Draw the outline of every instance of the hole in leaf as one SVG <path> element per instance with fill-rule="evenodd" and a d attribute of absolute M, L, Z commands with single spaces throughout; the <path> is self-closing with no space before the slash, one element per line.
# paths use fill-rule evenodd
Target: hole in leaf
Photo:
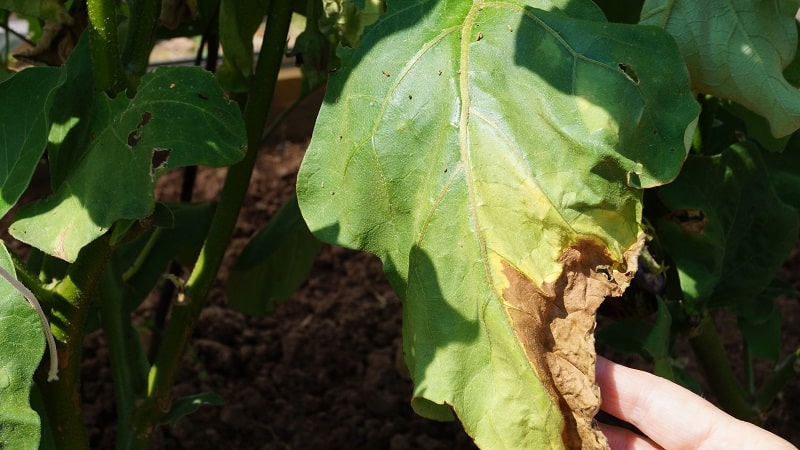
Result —
<path fill-rule="evenodd" d="M 618 66 L 628 79 L 638 86 L 639 82 L 639 78 L 633 68 L 629 64 L 623 63 L 619 63 Z"/>
<path fill-rule="evenodd" d="M 167 167 L 168 160 L 172 149 L 168 148 L 154 148 L 152 153 L 151 160 L 151 176 L 154 180 L 158 175 L 158 173 Z"/>
<path fill-rule="evenodd" d="M 138 133 L 138 128 L 137 130 L 131 131 L 128 136 L 127 138 L 127 142 L 128 146 L 132 147 L 136 146 L 141 139 L 141 137 Z"/>
<path fill-rule="evenodd" d="M 707 218 L 702 210 L 698 209 L 681 209 L 673 211 L 669 214 L 668 219 L 678 224 L 681 228 L 684 231 L 691 234 L 699 235 L 703 234 L 704 230 L 708 223 Z"/>

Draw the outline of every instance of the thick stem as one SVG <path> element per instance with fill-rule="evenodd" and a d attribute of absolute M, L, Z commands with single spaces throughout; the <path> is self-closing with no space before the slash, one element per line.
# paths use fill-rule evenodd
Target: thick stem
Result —
<path fill-rule="evenodd" d="M 93 73 L 96 91 L 105 91 L 112 95 L 119 91 L 124 84 L 124 78 L 120 61 L 115 6 L 115 0 L 87 0 L 89 23 L 89 31 Z"/>
<path fill-rule="evenodd" d="M 137 414 L 136 426 L 140 433 L 150 433 L 170 407 L 172 386 L 183 354 L 221 263 L 249 185 L 252 170 L 255 163 L 261 137 L 279 72 L 292 11 L 291 0 L 271 1 L 262 48 L 249 94 L 244 114 L 247 132 L 248 148 L 243 160 L 229 169 L 220 199 L 208 235 L 186 287 L 186 299 L 183 303 L 175 305 L 160 348 L 149 375 L 148 396 Z"/>
<path fill-rule="evenodd" d="M 753 406 L 749 403 L 744 390 L 732 371 L 731 367 L 711 316 L 705 315 L 696 330 L 696 334 L 690 338 L 690 343 L 705 377 L 721 406 L 725 411 L 738 418 L 753 423 L 759 423 L 760 419 L 756 413 Z"/>
<path fill-rule="evenodd" d="M 67 276 L 54 287 L 50 303 L 53 332 L 59 339 L 59 380 L 47 383 L 45 370 L 37 371 L 36 380 L 46 404 L 47 414 L 53 430 L 58 449 L 77 450 L 88 448 L 88 438 L 83 420 L 80 390 L 80 368 L 84 329 L 90 301 L 90 297 L 104 269 L 110 253 L 107 236 L 103 236 L 82 249 L 77 258 L 68 271 Z"/>
<path fill-rule="evenodd" d="M 122 59 L 128 80 L 128 87 L 135 89 L 138 85 L 141 77 L 146 71 L 154 42 L 155 30 L 159 12 L 159 0 L 134 0 L 129 2 L 130 14 L 129 23 L 126 35 L 124 48 L 122 52 Z"/>

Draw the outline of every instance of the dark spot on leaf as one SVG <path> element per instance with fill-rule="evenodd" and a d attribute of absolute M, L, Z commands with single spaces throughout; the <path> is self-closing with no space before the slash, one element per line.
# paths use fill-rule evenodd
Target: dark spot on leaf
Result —
<path fill-rule="evenodd" d="M 442 70 L 440 70 L 442 69 L 438 70 L 438 75 L 441 76 L 442 74 Z"/>
<path fill-rule="evenodd" d="M 414 99 L 413 98 L 413 97 L 410 93 L 408 96 L 409 101 L 410 100 Z"/>
<path fill-rule="evenodd" d="M 334 196 L 335 194 L 334 190 L 333 192 L 332 190 L 330 193 L 331 196 Z"/>
<path fill-rule="evenodd" d="M 198 92 L 197 94 L 196 92 L 197 97 L 203 100 L 208 100 L 209 98 L 209 97 L 202 93 Z"/>
<path fill-rule="evenodd" d="M 639 82 L 639 78 L 633 68 L 629 64 L 623 63 L 619 63 L 618 66 L 628 79 L 638 86 Z"/>
<path fill-rule="evenodd" d="M 680 209 L 672 212 L 668 215 L 668 219 L 676 223 L 686 232 L 692 234 L 699 235 L 703 234 L 704 230 L 707 225 L 707 218 L 702 210 L 698 209 Z"/>
<path fill-rule="evenodd" d="M 509 25 L 507 25 L 508 30 L 509 32 L 513 32 L 513 28 Z"/>
<path fill-rule="evenodd" d="M 390 73 L 386 71 L 382 71 L 382 74 L 387 77 L 390 77 L 391 75 Z"/>
<path fill-rule="evenodd" d="M 477 34 L 476 41 L 478 41 L 482 40 L 484 36 L 482 32 L 480 32 Z"/>

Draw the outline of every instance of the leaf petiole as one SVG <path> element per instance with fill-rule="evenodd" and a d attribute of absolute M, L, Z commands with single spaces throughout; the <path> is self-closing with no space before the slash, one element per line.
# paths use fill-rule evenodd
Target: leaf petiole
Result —
<path fill-rule="evenodd" d="M 22 294 L 31 306 L 35 309 L 39 316 L 44 333 L 47 341 L 50 358 L 50 367 L 48 373 L 47 381 L 53 381 L 58 380 L 58 355 L 54 337 L 50 328 L 49 322 L 40 304 L 34 294 L 25 286 L 21 283 L 0 265 L 0 275 L 14 287 L 18 291 Z"/>

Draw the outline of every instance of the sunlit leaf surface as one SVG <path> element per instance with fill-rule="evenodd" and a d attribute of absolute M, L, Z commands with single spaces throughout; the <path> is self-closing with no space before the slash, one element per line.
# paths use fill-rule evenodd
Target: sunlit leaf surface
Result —
<path fill-rule="evenodd" d="M 368 29 L 357 50 L 342 52 L 343 68 L 332 74 L 324 105 L 298 179 L 298 196 L 304 217 L 319 239 L 376 253 L 404 304 L 404 355 L 415 383 L 413 407 L 424 416 L 446 420 L 453 410 L 479 445 L 488 448 L 605 447 L 605 438 L 590 425 L 600 402 L 594 380 L 594 312 L 606 295 L 617 295 L 628 285 L 640 244 L 641 189 L 671 181 L 680 169 L 698 112 L 678 49 L 669 35 L 658 28 L 609 24 L 591 2 L 393 1 L 380 21 Z"/>

